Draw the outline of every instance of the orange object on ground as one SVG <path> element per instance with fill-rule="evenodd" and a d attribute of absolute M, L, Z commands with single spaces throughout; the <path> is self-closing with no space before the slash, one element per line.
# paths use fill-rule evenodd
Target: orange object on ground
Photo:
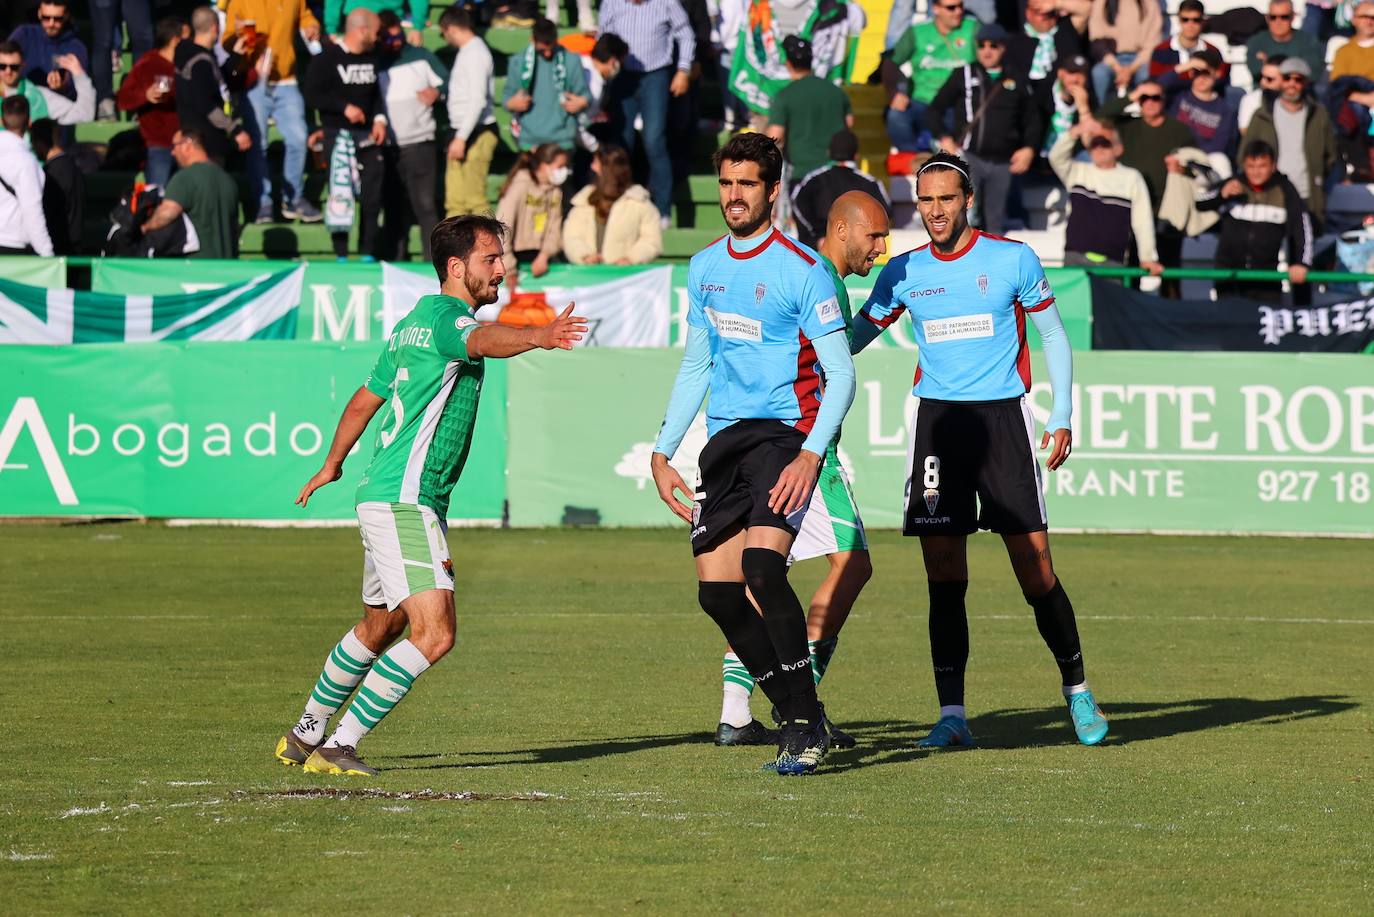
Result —
<path fill-rule="evenodd" d="M 497 319 L 498 323 L 515 327 L 540 327 L 550 324 L 555 318 L 555 312 L 548 304 L 545 294 L 540 292 L 513 292 L 510 302 L 500 311 Z"/>

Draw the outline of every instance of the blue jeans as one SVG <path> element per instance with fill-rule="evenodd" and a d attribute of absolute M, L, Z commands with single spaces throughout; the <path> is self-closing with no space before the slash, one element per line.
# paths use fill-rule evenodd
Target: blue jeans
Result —
<path fill-rule="evenodd" d="M 652 200 L 662 216 L 670 215 L 672 190 L 672 164 L 668 153 L 666 133 L 670 83 L 673 73 L 671 65 L 650 71 L 638 72 L 622 71 L 612 84 L 612 114 L 627 150 L 635 149 L 636 133 L 634 125 L 637 116 L 642 118 L 643 128 L 639 136 L 649 168 L 649 189 Z"/>
<path fill-rule="evenodd" d="M 1104 62 L 1097 62 L 1092 67 L 1090 76 L 1095 93 L 1100 102 L 1105 103 L 1116 96 L 1114 84 L 1115 74 L 1112 68 Z M 1120 65 L 1132 65 L 1138 56 L 1132 52 L 1122 52 L 1114 55 Z M 1144 80 L 1146 71 L 1142 69 L 1134 72 L 1131 82 L 1132 87 Z"/>
<path fill-rule="evenodd" d="M 113 98 L 111 50 L 122 49 L 123 43 L 120 28 L 121 19 L 128 32 L 134 63 L 153 46 L 154 40 L 150 0 L 91 0 L 89 7 L 91 17 L 93 39 L 90 58 L 91 77 L 99 100 Z"/>
<path fill-rule="evenodd" d="M 253 142 L 247 155 L 249 186 L 259 188 L 259 206 L 270 205 L 272 199 L 270 178 L 267 168 L 266 151 L 269 116 L 273 119 L 285 145 L 282 202 L 289 204 L 301 199 L 304 191 L 303 179 L 307 136 L 304 101 L 298 86 L 291 83 L 268 84 L 260 81 L 242 97 L 245 126 Z"/>
<path fill-rule="evenodd" d="M 902 152 L 930 152 L 932 145 L 932 135 L 926 127 L 924 119 L 928 106 L 912 98 L 906 111 L 899 111 L 889 107 L 885 112 L 885 122 L 892 145 Z"/>
<path fill-rule="evenodd" d="M 169 147 L 147 147 L 144 171 L 145 184 L 154 184 L 161 188 L 165 189 L 173 169 L 173 158 Z"/>

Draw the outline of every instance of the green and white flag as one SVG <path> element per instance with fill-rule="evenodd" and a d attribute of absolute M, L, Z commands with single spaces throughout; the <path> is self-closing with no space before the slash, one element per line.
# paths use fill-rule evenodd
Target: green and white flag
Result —
<path fill-rule="evenodd" d="M 730 89 L 753 111 L 760 114 L 767 114 L 771 105 L 771 99 L 790 80 L 781 55 L 781 36 L 777 33 L 768 0 L 751 0 L 747 18 L 736 43 L 729 78 Z"/>
<path fill-rule="evenodd" d="M 65 289 L 51 289 L 0 280 L 0 344 L 80 344 L 185 340 L 224 341 L 295 339 L 305 267 L 301 266 L 274 273 L 264 273 L 240 284 L 191 293 L 163 295 L 98 293 Z"/>

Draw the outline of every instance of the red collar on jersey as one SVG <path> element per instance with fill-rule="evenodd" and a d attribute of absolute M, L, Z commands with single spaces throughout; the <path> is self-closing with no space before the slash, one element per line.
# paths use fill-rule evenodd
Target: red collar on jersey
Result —
<path fill-rule="evenodd" d="M 750 250 L 742 252 L 737 251 L 730 245 L 732 237 L 727 234 L 726 239 L 727 251 L 731 257 L 740 260 L 750 259 L 760 254 L 770 246 L 773 242 L 781 237 L 781 232 L 774 226 L 767 238 L 762 242 Z"/>
<path fill-rule="evenodd" d="M 942 254 L 932 242 L 930 245 L 930 252 L 932 256 L 938 260 L 947 262 L 957 260 L 967 253 L 974 245 L 980 236 L 985 234 L 978 229 L 974 228 L 971 231 L 970 238 L 967 244 L 957 251 L 950 254 Z"/>

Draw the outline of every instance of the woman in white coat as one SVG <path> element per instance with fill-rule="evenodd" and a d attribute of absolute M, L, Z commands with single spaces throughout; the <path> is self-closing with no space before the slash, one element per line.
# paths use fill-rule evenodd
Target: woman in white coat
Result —
<path fill-rule="evenodd" d="M 592 162 L 594 181 L 575 195 L 563 226 L 564 253 L 571 264 L 645 265 L 657 258 L 663 251 L 659 214 L 646 188 L 633 182 L 628 153 L 621 147 L 602 143 Z"/>

